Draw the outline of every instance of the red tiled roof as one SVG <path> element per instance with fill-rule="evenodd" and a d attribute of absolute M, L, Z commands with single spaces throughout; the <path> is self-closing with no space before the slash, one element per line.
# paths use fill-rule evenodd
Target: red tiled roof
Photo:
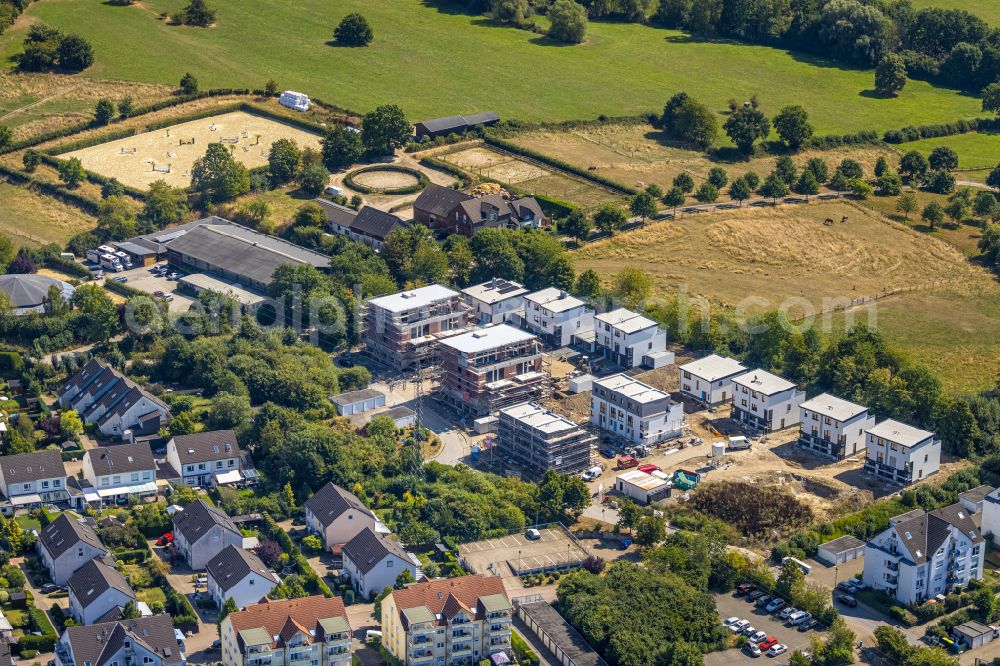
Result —
<path fill-rule="evenodd" d="M 271 636 L 280 635 L 284 636 L 284 630 L 290 621 L 302 628 L 314 628 L 319 620 L 340 616 L 347 621 L 347 614 L 342 600 L 337 597 L 327 598 L 319 595 L 304 598 L 270 601 L 256 605 L 248 606 L 245 610 L 228 614 L 236 633 L 249 629 L 262 628 Z M 303 629 L 308 635 L 309 629 Z"/>
<path fill-rule="evenodd" d="M 400 590 L 395 590 L 391 593 L 398 611 L 424 606 L 432 613 L 450 617 L 461 607 L 467 610 L 476 608 L 480 597 L 498 594 L 507 595 L 501 578 L 497 576 L 470 575 L 456 578 L 430 581 L 410 585 Z"/>

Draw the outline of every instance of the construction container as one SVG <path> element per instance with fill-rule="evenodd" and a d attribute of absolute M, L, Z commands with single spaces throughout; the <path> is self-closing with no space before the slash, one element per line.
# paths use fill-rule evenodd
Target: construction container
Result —
<path fill-rule="evenodd" d="M 592 374 L 584 374 L 569 379 L 568 384 L 568 389 L 569 393 L 574 394 L 592 390 L 592 385 L 594 378 Z"/>

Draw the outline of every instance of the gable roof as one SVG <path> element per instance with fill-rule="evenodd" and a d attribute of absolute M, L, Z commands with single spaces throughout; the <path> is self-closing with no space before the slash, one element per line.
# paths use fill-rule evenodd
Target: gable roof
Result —
<path fill-rule="evenodd" d="M 67 477 L 60 452 L 53 449 L 45 449 L 28 453 L 0 457 L 0 469 L 7 484 L 24 483 L 45 479 Z"/>
<path fill-rule="evenodd" d="M 396 542 L 375 533 L 370 528 L 366 527 L 344 545 L 342 552 L 344 557 L 350 559 L 362 574 L 366 574 L 387 557 L 392 555 L 410 564 L 411 559 L 404 549 Z"/>
<path fill-rule="evenodd" d="M 180 464 L 197 463 L 235 457 L 241 457 L 243 453 L 239 448 L 234 431 L 230 430 L 216 430 L 176 436 L 171 439 L 176 448 Z"/>
<path fill-rule="evenodd" d="M 382 241 L 395 229 L 409 226 L 402 219 L 390 213 L 365 205 L 350 224 L 351 231 Z"/>
<path fill-rule="evenodd" d="M 260 559 L 256 554 L 239 547 L 229 545 L 206 563 L 206 570 L 222 591 L 226 592 L 249 575 L 255 573 L 276 584 L 280 582 L 278 578 Z M 262 598 L 267 592 L 261 592 Z"/>
<path fill-rule="evenodd" d="M 460 204 L 474 198 L 470 195 L 451 188 L 438 185 L 430 182 L 413 203 L 413 208 L 444 219 Z"/>
<path fill-rule="evenodd" d="M 358 212 L 352 209 L 318 197 L 315 201 L 325 212 L 328 223 L 344 227 L 350 227 L 354 220 L 358 216 Z"/>
<path fill-rule="evenodd" d="M 292 627 L 305 629 L 307 634 L 325 619 L 340 618 L 346 623 L 348 620 L 343 601 L 338 597 L 327 598 L 320 595 L 301 598 L 280 600 L 266 600 L 262 603 L 250 606 L 241 611 L 231 613 L 227 616 L 242 644 L 246 644 L 246 638 L 252 639 L 255 645 L 266 638 L 272 645 L 276 644 L 272 637 L 279 636 L 288 628 L 289 619 L 293 622 Z"/>
<path fill-rule="evenodd" d="M 173 519 L 174 531 L 182 534 L 189 544 L 194 544 L 217 524 L 234 533 L 242 535 L 229 516 L 220 510 L 199 499 L 187 505 L 184 510 L 176 513 Z"/>
<path fill-rule="evenodd" d="M 88 383 L 94 376 L 105 368 L 105 364 L 97 358 L 93 357 L 64 384 L 60 392 L 61 395 L 73 388 L 80 389 Z"/>
<path fill-rule="evenodd" d="M 159 615 L 86 626 L 75 626 L 66 628 L 66 636 L 71 646 L 74 662 L 78 665 L 105 666 L 122 647 L 127 638 L 157 655 L 168 665 L 181 663 L 185 660 L 180 652 L 169 613 Z"/>
<path fill-rule="evenodd" d="M 501 578 L 497 576 L 486 576 L 477 574 L 456 578 L 436 580 L 412 584 L 400 590 L 394 590 L 391 594 L 404 626 L 413 618 L 422 618 L 414 621 L 426 621 L 432 618 L 444 622 L 461 610 L 477 615 L 477 619 L 485 614 L 486 606 L 495 609 L 501 601 L 495 595 L 501 595 L 506 601 L 507 595 Z M 410 609 L 426 609 L 426 613 L 422 612 L 406 614 Z M 510 607 L 509 599 L 506 604 L 506 608 Z M 486 604 L 480 603 L 485 599 Z"/>
<path fill-rule="evenodd" d="M 329 481 L 304 503 L 306 508 L 310 511 L 323 526 L 327 527 L 349 509 L 355 509 L 366 515 L 371 515 L 370 511 L 355 495 Z"/>
<path fill-rule="evenodd" d="M 39 541 L 48 552 L 53 560 L 57 558 L 81 542 L 108 553 L 108 549 L 101 543 L 93 529 L 64 513 L 60 515 L 50 524 L 41 530 L 39 537 Z"/>
<path fill-rule="evenodd" d="M 85 452 L 85 456 L 89 459 L 96 475 L 98 476 L 156 469 L 156 465 L 148 442 L 139 442 L 103 447 L 96 447 Z"/>
<path fill-rule="evenodd" d="M 108 590 L 113 588 L 135 601 L 136 595 L 124 577 L 119 571 L 95 558 L 86 563 L 75 572 L 68 580 L 68 586 L 71 594 L 73 594 L 82 608 L 86 608 Z"/>
<path fill-rule="evenodd" d="M 911 554 L 915 564 L 925 563 L 928 554 L 934 554 L 945 541 L 953 528 L 975 543 L 981 543 L 982 537 L 972 517 L 962 504 L 957 503 L 893 524 L 891 528 L 895 530 L 901 542 Z"/>

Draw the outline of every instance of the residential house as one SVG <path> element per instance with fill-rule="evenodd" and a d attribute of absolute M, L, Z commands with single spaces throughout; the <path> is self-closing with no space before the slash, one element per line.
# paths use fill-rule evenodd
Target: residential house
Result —
<path fill-rule="evenodd" d="M 37 508 L 43 504 L 64 502 L 69 496 L 66 489 L 66 473 L 59 450 L 45 449 L 33 452 L 0 457 L 0 491 L 3 495 L 0 506 L 5 515 L 10 515 L 17 509 Z"/>
<path fill-rule="evenodd" d="M 634 368 L 643 365 L 653 365 L 652 361 L 647 361 L 645 357 L 666 350 L 666 332 L 653 320 L 625 308 L 620 308 L 613 311 L 601 314 L 595 316 L 596 346 L 596 353 L 626 368 Z"/>
<path fill-rule="evenodd" d="M 416 366 L 418 362 L 428 363 L 434 360 L 437 340 L 467 327 L 468 307 L 460 294 L 440 285 L 430 285 L 389 295 L 368 299 L 365 317 L 365 342 L 368 353 L 377 361 L 387 365 L 395 371 L 406 371 Z"/>
<path fill-rule="evenodd" d="M 185 666 L 186 659 L 179 646 L 169 613 L 153 616 L 66 628 L 55 647 L 55 666 L 139 666 Z"/>
<path fill-rule="evenodd" d="M 508 663 L 512 656 L 511 645 L 513 608 L 500 576 L 471 575 L 462 577 L 421 582 L 391 592 L 381 603 L 382 644 L 390 654 L 406 666 L 425 664 L 448 666 L 462 666 L 478 664 L 502 653 L 504 657 L 491 663 Z"/>
<path fill-rule="evenodd" d="M 494 278 L 489 281 L 481 284 L 472 286 L 462 290 L 467 303 L 471 306 L 472 311 L 471 316 L 475 324 L 482 326 L 493 324 L 507 323 L 514 312 L 523 308 L 524 300 L 523 295 L 529 292 L 519 283 L 499 278 Z"/>
<path fill-rule="evenodd" d="M 166 404 L 127 378 L 119 372 L 95 358 L 91 360 L 67 381 L 59 395 L 59 404 L 64 409 L 75 409 L 86 424 L 95 424 L 101 433 L 110 437 L 124 437 L 127 430 L 136 435 L 156 433 L 170 418 L 170 411 Z"/>
<path fill-rule="evenodd" d="M 86 625 L 95 624 L 113 611 L 117 611 L 130 602 L 137 603 L 137 597 L 123 575 L 116 569 L 100 559 L 93 559 L 83 565 L 69 578 L 68 585 L 70 615 L 79 622 Z"/>
<path fill-rule="evenodd" d="M 808 449 L 840 460 L 857 454 L 865 449 L 866 443 L 865 431 L 875 426 L 875 418 L 868 413 L 867 407 L 824 393 L 802 403 L 800 407 L 800 429 L 799 444 Z"/>
<path fill-rule="evenodd" d="M 193 487 L 211 487 L 220 484 L 224 485 L 254 478 L 257 473 L 249 474 L 253 469 L 252 465 L 248 464 L 249 456 L 240 449 L 233 430 L 216 430 L 172 437 L 168 442 L 166 460 L 177 473 L 180 482 Z"/>
<path fill-rule="evenodd" d="M 199 499 L 187 505 L 183 510 L 174 514 L 173 522 L 174 546 L 176 554 L 187 562 L 190 568 L 197 571 L 205 569 L 208 562 L 229 545 L 243 547 L 242 533 L 229 516 L 220 510 Z"/>
<path fill-rule="evenodd" d="M 867 454 L 865 462 L 865 471 L 887 482 L 904 486 L 921 480 L 939 471 L 941 448 L 941 442 L 934 433 L 889 419 L 866 430 Z"/>
<path fill-rule="evenodd" d="M 361 531 L 366 528 L 378 533 L 386 533 L 386 529 L 377 518 L 355 495 L 329 481 L 305 502 L 305 511 L 306 525 L 309 532 L 319 534 L 323 541 L 325 548 L 329 549 L 348 542 Z"/>
<path fill-rule="evenodd" d="M 381 247 L 388 235 L 394 231 L 409 226 L 405 221 L 393 214 L 366 205 L 362 207 L 355 217 L 349 219 L 346 214 L 340 213 L 335 217 L 328 212 L 328 227 L 332 233 L 337 233 L 347 236 L 357 242 L 365 243 L 377 249 Z"/>
<path fill-rule="evenodd" d="M 348 235 L 351 226 L 358 213 L 355 209 L 320 198 L 313 200 L 323 209 L 327 219 L 326 229 L 331 233 L 338 233 L 344 235 Z"/>
<path fill-rule="evenodd" d="M 342 551 L 344 570 L 349 576 L 353 587 L 362 599 L 369 600 L 380 593 L 385 587 L 392 587 L 403 570 L 408 570 L 415 581 L 417 577 L 417 559 L 408 553 L 396 542 L 366 527 L 345 544 Z"/>
<path fill-rule="evenodd" d="M 157 495 L 156 476 L 156 465 L 148 442 L 137 442 L 104 447 L 98 447 L 86 450 L 83 457 L 83 468 L 84 478 L 96 492 L 102 503 L 127 503 L 130 497 L 145 497 Z"/>
<path fill-rule="evenodd" d="M 102 558 L 109 555 L 110 551 L 101 543 L 94 530 L 81 519 L 72 518 L 71 514 L 63 513 L 40 531 L 37 543 L 37 549 L 42 563 L 47 569 L 52 582 L 58 585 L 66 586 L 70 578 L 77 570 L 95 558 Z"/>
<path fill-rule="evenodd" d="M 805 397 L 805 393 L 797 389 L 795 384 L 773 374 L 762 370 L 752 370 L 732 379 L 733 389 L 733 405 L 731 418 L 751 430 L 768 433 L 781 430 L 799 423 L 801 417 L 799 408 Z"/>
<path fill-rule="evenodd" d="M 711 354 L 702 358 L 680 366 L 680 393 L 709 406 L 716 406 L 728 402 L 732 396 L 732 379 L 746 372 L 747 368 L 734 359 Z"/>
<path fill-rule="evenodd" d="M 460 202 L 449 215 L 444 226 L 447 231 L 471 237 L 484 228 L 504 228 L 511 229 L 540 228 L 545 225 L 546 219 L 538 201 L 532 197 L 509 199 L 499 194 L 492 194 Z"/>
<path fill-rule="evenodd" d="M 351 666 L 352 631 L 343 602 L 339 597 L 326 598 L 318 595 L 303 598 L 267 601 L 227 615 L 220 624 L 222 651 L 221 658 L 223 666 L 292 666 L 296 664 L 312 666 Z"/>
<path fill-rule="evenodd" d="M 863 580 L 867 586 L 887 594 L 905 605 L 920 603 L 941 594 L 948 594 L 957 589 L 966 587 L 970 580 L 982 580 L 985 551 L 984 541 L 973 517 L 960 503 L 891 523 L 888 528 L 878 533 L 866 543 Z"/>
<path fill-rule="evenodd" d="M 996 542 L 1000 536 L 1000 488 L 992 490 L 983 499 L 981 511 L 981 531 L 984 536 L 989 535 L 993 535 L 993 541 Z"/>
<path fill-rule="evenodd" d="M 625 374 L 618 374 L 594 380 L 592 386 L 590 423 L 631 443 L 650 445 L 680 436 L 683 429 L 683 404 L 672 400 L 668 394 Z"/>
<path fill-rule="evenodd" d="M 228 545 L 206 564 L 208 576 L 207 586 L 209 595 L 221 609 L 227 599 L 233 599 L 237 607 L 241 609 L 266 599 L 268 593 L 281 582 L 278 576 L 265 565 L 256 554 L 241 547 Z"/>
<path fill-rule="evenodd" d="M 523 327 L 535 334 L 544 342 L 555 347 L 564 347 L 573 343 L 574 336 L 581 336 L 594 331 L 594 312 L 584 301 L 570 295 L 565 291 L 552 287 L 524 295 L 524 309 L 522 319 Z"/>
<path fill-rule="evenodd" d="M 593 433 L 562 416 L 531 402 L 526 402 L 499 410 L 498 422 L 497 450 L 502 457 L 526 471 L 529 475 L 540 477 L 550 470 L 565 474 L 575 474 L 590 467 L 592 449 L 596 446 L 597 438 Z"/>
<path fill-rule="evenodd" d="M 432 183 L 428 184 L 413 203 L 413 222 L 434 229 L 440 229 L 448 226 L 449 218 L 461 203 L 474 199 L 472 196 L 457 190 Z"/>

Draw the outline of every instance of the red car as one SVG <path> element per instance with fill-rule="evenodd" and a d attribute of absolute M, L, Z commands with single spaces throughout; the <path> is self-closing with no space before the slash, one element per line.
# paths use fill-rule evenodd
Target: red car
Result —
<path fill-rule="evenodd" d="M 759 646 L 761 650 L 767 650 L 778 643 L 778 639 L 772 636 L 770 636 L 760 643 L 759 642 Z"/>
<path fill-rule="evenodd" d="M 174 539 L 174 535 L 170 532 L 168 532 L 159 537 L 155 543 L 159 546 L 164 546 L 173 543 Z"/>
<path fill-rule="evenodd" d="M 640 465 L 637 469 L 647 474 L 650 474 L 655 471 L 661 471 L 660 467 L 654 464 L 645 464 L 644 465 Z"/>
<path fill-rule="evenodd" d="M 153 294 L 156 297 L 161 297 L 161 299 L 164 295 L 164 292 L 160 290 L 156 290 L 158 291 L 154 291 Z"/>

